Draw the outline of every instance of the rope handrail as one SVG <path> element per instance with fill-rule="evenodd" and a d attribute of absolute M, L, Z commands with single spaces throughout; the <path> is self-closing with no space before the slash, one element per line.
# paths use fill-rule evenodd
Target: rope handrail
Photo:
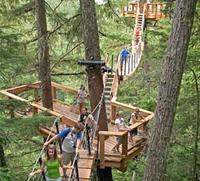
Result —
<path fill-rule="evenodd" d="M 93 115 L 97 108 L 98 108 L 96 123 L 93 125 L 95 125 L 93 129 L 94 130 L 91 138 L 91 147 L 93 146 L 93 140 L 95 133 L 96 135 L 97 127 L 99 119 L 100 112 L 102 105 L 104 94 L 104 90 L 101 96 L 101 98 L 99 102 L 90 114 L 91 115 Z M 71 169 L 70 175 L 68 181 L 71 181 L 72 177 L 73 179 L 73 174 L 75 173 L 74 171 L 77 166 L 76 164 L 79 164 L 77 163 L 78 161 L 79 152 L 78 154 L 77 152 L 74 158 L 72 166 L 72 171 Z M 89 118 L 89 115 L 86 119 L 83 132 L 81 139 L 81 144 L 83 140 L 87 130 L 87 122 Z M 88 150 L 90 146 L 90 145 L 88 145 Z M 76 168 L 77 170 L 78 172 L 78 168 Z M 76 174 L 78 174 L 77 172 Z"/>
<path fill-rule="evenodd" d="M 37 164 L 39 161 L 39 160 L 44 152 L 45 148 L 45 146 L 43 146 L 42 149 L 39 154 L 36 158 L 36 161 L 32 169 L 31 173 L 34 172 L 35 169 Z M 58 120 L 60 118 L 57 117 L 54 122 L 52 127 L 51 128 L 50 132 L 47 138 L 47 141 L 50 137 L 52 132 L 53 132 L 53 128 Z M 29 174 L 28 180 L 26 181 L 30 181 L 31 178 Z"/>

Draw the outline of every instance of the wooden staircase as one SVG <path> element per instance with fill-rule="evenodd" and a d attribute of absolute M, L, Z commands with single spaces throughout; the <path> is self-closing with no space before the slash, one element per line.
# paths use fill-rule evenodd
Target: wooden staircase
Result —
<path fill-rule="evenodd" d="M 112 97 L 112 88 L 114 76 L 114 74 L 106 74 L 105 77 L 106 75 L 105 80 L 105 84 L 104 88 L 105 100 L 106 109 L 107 117 L 111 116 L 110 115 L 110 101 Z"/>

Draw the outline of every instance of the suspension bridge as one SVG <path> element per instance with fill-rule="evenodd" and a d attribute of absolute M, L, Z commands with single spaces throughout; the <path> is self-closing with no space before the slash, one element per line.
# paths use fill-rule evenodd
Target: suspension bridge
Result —
<path fill-rule="evenodd" d="M 133 31 L 131 51 L 126 61 L 121 62 L 120 57 L 115 60 L 112 59 L 113 71 L 109 73 L 105 73 L 103 78 L 104 82 L 104 90 L 102 94 L 102 98 L 96 108 L 93 115 L 95 119 L 96 123 L 98 123 L 98 113 L 101 108 L 102 99 L 105 99 L 106 110 L 107 116 L 111 122 L 108 125 L 108 131 L 99 131 L 97 134 L 95 128 L 93 131 L 94 138 L 87 138 L 87 145 L 85 149 L 81 148 L 78 154 L 75 158 L 72 169 L 70 166 L 67 170 L 68 180 L 75 180 L 86 181 L 91 177 L 92 169 L 95 164 L 101 168 L 110 167 L 117 169 L 121 171 L 126 171 L 128 161 L 141 153 L 146 145 L 148 136 L 146 135 L 147 125 L 154 115 L 152 112 L 139 108 L 140 113 L 143 117 L 143 119 L 131 125 L 130 129 L 138 128 L 140 134 L 134 137 L 133 143 L 128 142 L 128 131 L 117 132 L 114 124 L 113 123 L 117 110 L 125 110 L 131 113 L 135 111 L 138 107 L 133 106 L 117 101 L 117 94 L 120 80 L 127 78 L 134 73 L 140 63 L 144 46 L 144 34 L 145 24 L 147 20 L 152 20 L 157 21 L 165 17 L 164 11 L 165 4 L 159 3 L 147 3 L 143 4 L 135 3 L 129 3 L 128 6 L 122 8 L 121 13 L 122 16 L 131 17 L 135 17 L 135 26 Z M 59 100 L 58 92 L 64 92 L 75 97 L 78 95 L 78 90 L 67 86 L 52 82 L 53 106 L 53 110 L 50 110 L 42 106 L 42 103 L 39 95 L 41 83 L 39 81 L 31 84 L 1 90 L 0 93 L 9 98 L 21 101 L 27 103 L 30 109 L 28 111 L 24 111 L 23 114 L 10 109 L 10 114 L 18 116 L 33 116 L 33 115 L 43 111 L 47 112 L 51 115 L 57 117 L 55 124 L 51 128 L 43 126 L 39 127 L 41 134 L 46 137 L 51 137 L 58 133 L 64 124 L 65 125 L 71 127 L 75 125 L 79 116 L 75 106 Z M 120 137 L 122 140 L 119 153 L 112 153 L 111 151 L 116 142 L 116 136 Z M 20 95 L 28 91 L 30 91 L 32 95 L 32 100 L 29 100 Z M 61 175 L 63 174 L 61 170 Z"/>

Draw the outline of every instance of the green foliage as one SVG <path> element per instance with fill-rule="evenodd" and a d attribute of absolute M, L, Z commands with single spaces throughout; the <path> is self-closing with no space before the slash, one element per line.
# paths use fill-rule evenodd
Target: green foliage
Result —
<path fill-rule="evenodd" d="M 2 0 L 0 3 L 0 38 L 1 42 L 0 53 L 0 88 L 6 88 L 32 82 L 38 80 L 38 73 L 36 68 L 38 63 L 37 56 L 37 37 L 34 13 L 34 8 L 26 13 L 24 9 L 32 1 L 24 0 Z M 198 3 L 188 55 L 186 69 L 182 81 L 170 147 L 169 151 L 167 173 L 169 180 L 191 180 L 192 176 L 194 141 L 194 135 L 196 127 L 196 98 L 195 85 L 192 73 L 189 69 L 190 67 L 196 72 L 199 84 L 200 70 L 200 52 L 199 54 L 200 42 L 199 36 L 200 28 L 200 3 Z M 16 181 L 26 180 L 28 174 L 35 160 L 36 155 L 41 150 L 42 139 L 37 129 L 40 124 L 50 126 L 55 118 L 40 115 L 32 118 L 23 118 L 8 119 L 6 114 L 10 108 L 19 111 L 27 109 L 27 105 L 18 101 L 10 100 L 4 100 L 0 97 L 0 143 L 4 146 L 8 167 L 4 170 L 0 169 L 0 180 L 8 180 L 14 177 Z M 147 43 L 144 50 L 141 65 L 134 74 L 127 80 L 121 82 L 118 97 L 119 101 L 149 110 L 154 112 L 156 105 L 156 100 L 165 52 L 172 22 L 168 18 L 156 23 L 148 21 L 147 31 L 145 33 Z M 84 57 L 83 43 L 78 46 L 83 40 L 80 16 L 72 17 L 80 13 L 79 0 L 64 1 L 58 6 L 61 1 L 47 0 L 46 3 L 48 31 L 52 32 L 59 27 L 49 38 L 50 56 L 52 71 L 54 73 L 59 73 L 84 72 L 85 68 L 76 64 L 77 60 Z M 107 53 L 115 55 L 115 61 L 122 47 L 131 45 L 132 33 L 132 28 L 134 25 L 134 19 L 130 18 L 123 18 L 116 15 L 121 7 L 127 4 L 127 1 L 121 0 L 112 0 L 110 5 L 107 0 L 105 5 L 96 5 L 99 30 L 100 42 L 102 57 L 104 60 Z M 145 154 L 136 160 L 130 160 L 128 170 L 124 173 L 114 170 L 113 173 L 114 180 L 131 180 L 134 170 L 136 175 L 135 180 L 138 181 L 142 180 L 145 158 Z M 79 88 L 81 84 L 86 84 L 87 78 L 84 74 L 80 76 L 53 76 L 52 80 L 75 88 Z M 73 103 L 74 99 L 73 95 L 66 95 L 62 92 L 58 92 L 58 97 L 65 102 Z M 166 10 L 166 14 L 172 14 L 174 6 L 170 0 Z M 29 99 L 33 99 L 28 92 L 21 96 Z M 198 159 L 197 168 L 200 173 L 200 159 Z M 128 114 L 124 113 L 128 119 Z"/>

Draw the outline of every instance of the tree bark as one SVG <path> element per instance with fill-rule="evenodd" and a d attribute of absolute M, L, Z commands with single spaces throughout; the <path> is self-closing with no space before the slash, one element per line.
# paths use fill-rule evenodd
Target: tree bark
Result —
<path fill-rule="evenodd" d="M 5 167 L 6 165 L 6 161 L 3 147 L 0 143 L 0 167 Z"/>
<path fill-rule="evenodd" d="M 195 9 L 197 0 L 177 0 L 173 24 L 168 44 L 167 52 L 166 52 L 164 68 L 161 80 L 159 91 L 157 106 L 155 112 L 155 125 L 151 139 L 148 153 L 143 181 L 162 181 L 166 180 L 166 165 L 167 151 L 174 120 L 181 81 L 184 69 L 191 32 L 194 16 Z"/>
<path fill-rule="evenodd" d="M 47 37 L 48 39 L 46 18 L 45 9 L 45 1 L 43 0 L 35 0 L 36 10 L 37 29 L 38 33 L 38 49 L 39 69 L 39 76 L 41 81 L 42 99 L 43 106 L 50 109 L 53 109 L 52 95 L 51 88 L 51 83 L 50 68 L 49 51 L 48 42 Z"/>
<path fill-rule="evenodd" d="M 198 143 L 199 135 L 200 119 L 200 97 L 198 83 L 198 79 L 196 74 L 194 70 L 190 68 L 190 70 L 191 70 L 195 81 L 196 93 L 197 109 L 197 113 L 196 128 L 195 134 L 194 138 L 195 136 L 194 149 L 194 154 L 193 169 L 193 180 L 196 181 L 198 180 L 198 173 L 197 169 L 198 157 L 199 157 L 198 152 Z"/>
<path fill-rule="evenodd" d="M 92 56 L 94 60 L 95 61 L 101 61 L 99 42 L 98 30 L 96 16 L 95 4 L 94 0 L 80 0 L 80 4 L 82 13 L 82 18 L 83 24 L 85 52 L 85 59 L 90 60 Z M 99 102 L 101 95 L 103 91 L 103 80 L 102 78 L 100 66 L 95 66 L 91 67 L 87 67 L 88 79 L 88 85 L 89 89 L 90 101 L 92 109 L 94 109 Z M 103 100 L 103 103 L 100 114 L 99 121 L 99 130 L 108 130 L 106 113 L 105 104 Z"/>

